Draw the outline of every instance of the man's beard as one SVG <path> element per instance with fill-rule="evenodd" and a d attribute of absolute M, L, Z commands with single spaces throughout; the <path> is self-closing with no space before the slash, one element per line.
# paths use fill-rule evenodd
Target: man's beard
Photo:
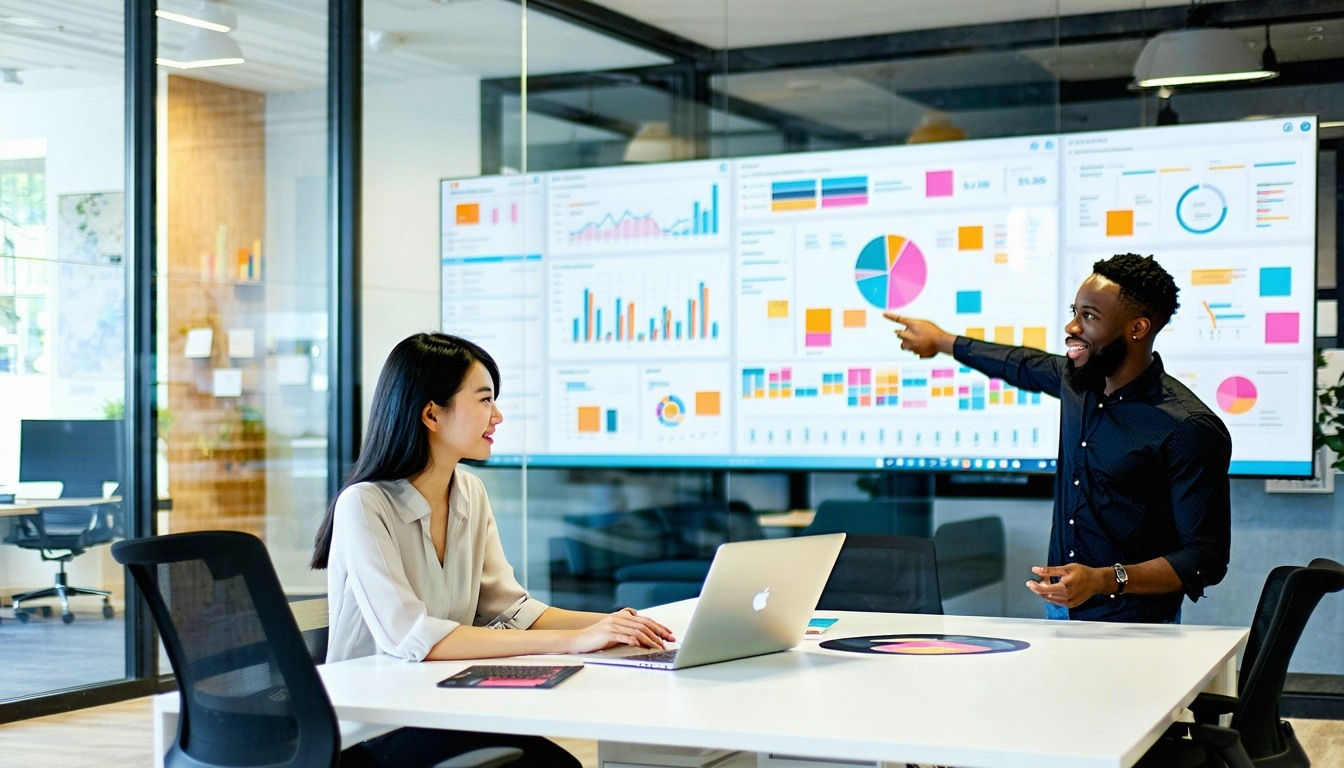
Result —
<path fill-rule="evenodd" d="M 1092 354 L 1090 360 L 1082 366 L 1077 366 L 1072 358 L 1067 359 L 1065 372 L 1068 385 L 1075 392 L 1080 394 L 1088 392 L 1101 390 L 1107 377 L 1116 372 L 1126 357 L 1126 345 L 1122 335 Z"/>

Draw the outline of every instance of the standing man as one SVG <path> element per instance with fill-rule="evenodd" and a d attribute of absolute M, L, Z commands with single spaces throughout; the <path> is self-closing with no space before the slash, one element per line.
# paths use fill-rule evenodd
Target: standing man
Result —
<path fill-rule="evenodd" d="M 1195 600 L 1226 575 L 1230 545 L 1229 466 L 1232 440 L 1223 422 L 1186 387 L 1166 373 L 1153 341 L 1178 307 L 1176 282 L 1152 257 L 1124 254 L 1096 262 L 1092 273 L 1079 287 L 1065 331 L 1067 352 L 1063 357 L 1028 348 L 999 345 L 950 334 L 931 322 L 888 312 L 886 318 L 900 324 L 901 347 L 925 359 L 941 352 L 970 367 L 1022 389 L 1047 393 L 1061 400 L 1060 444 L 1048 565 L 1031 568 L 1040 579 L 1026 585 L 1045 601 L 1048 618 L 1178 623 L 1184 594 Z"/>

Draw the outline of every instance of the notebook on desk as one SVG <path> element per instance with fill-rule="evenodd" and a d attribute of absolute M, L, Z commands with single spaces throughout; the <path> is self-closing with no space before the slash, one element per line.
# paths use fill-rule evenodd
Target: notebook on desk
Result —
<path fill-rule="evenodd" d="M 840 551 L 845 533 L 726 543 L 718 548 L 679 648 L 650 652 L 627 648 L 608 651 L 584 659 L 585 663 L 634 666 L 658 669 L 679 669 L 786 650 L 800 642 Z"/>

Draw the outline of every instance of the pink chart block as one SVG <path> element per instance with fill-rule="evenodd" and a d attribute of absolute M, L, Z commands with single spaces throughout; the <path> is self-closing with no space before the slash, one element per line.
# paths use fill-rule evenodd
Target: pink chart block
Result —
<path fill-rule="evenodd" d="M 926 172 L 926 197 L 930 198 L 937 197 L 948 197 L 953 195 L 954 181 L 953 171 L 949 170 Z"/>
<path fill-rule="evenodd" d="M 826 208 L 840 207 L 863 206 L 868 204 L 868 195 L 833 196 L 823 196 L 821 207 Z"/>
<path fill-rule="evenodd" d="M 1265 343 L 1293 344 L 1299 342 L 1300 315 L 1295 312 L 1272 312 L 1265 315 Z"/>

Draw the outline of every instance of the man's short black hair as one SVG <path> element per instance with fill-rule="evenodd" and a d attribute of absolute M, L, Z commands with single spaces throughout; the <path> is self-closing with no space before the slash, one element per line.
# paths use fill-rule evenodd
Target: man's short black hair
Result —
<path fill-rule="evenodd" d="M 1119 285 L 1121 300 L 1147 317 L 1154 323 L 1155 330 L 1159 330 L 1166 325 L 1179 306 L 1178 297 L 1179 289 L 1171 275 L 1150 256 L 1141 256 L 1131 252 L 1098 261 L 1093 266 L 1093 272 Z"/>

